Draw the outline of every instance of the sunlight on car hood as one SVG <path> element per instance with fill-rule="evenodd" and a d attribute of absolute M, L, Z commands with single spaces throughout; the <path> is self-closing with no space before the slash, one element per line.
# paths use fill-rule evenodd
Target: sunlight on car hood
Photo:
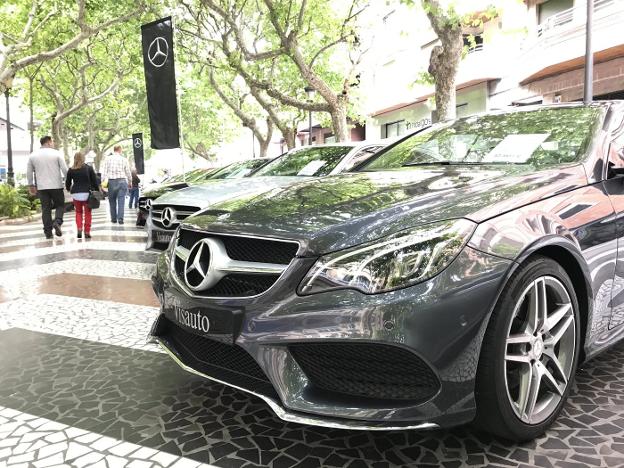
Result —
<path fill-rule="evenodd" d="M 214 203 L 220 202 L 228 199 L 243 195 L 259 194 L 275 188 L 281 187 L 310 179 L 306 177 L 289 176 L 279 177 L 268 177 L 256 177 L 226 180 L 222 180 L 208 181 L 201 185 L 192 186 L 187 188 L 165 194 L 155 200 L 154 204 L 180 205 L 191 206 L 202 208 L 207 207 Z"/>

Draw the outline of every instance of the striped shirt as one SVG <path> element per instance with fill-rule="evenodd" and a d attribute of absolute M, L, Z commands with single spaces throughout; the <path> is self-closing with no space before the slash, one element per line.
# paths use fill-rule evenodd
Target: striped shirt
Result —
<path fill-rule="evenodd" d="M 128 161 L 124 156 L 119 153 L 113 153 L 105 159 L 101 169 L 102 181 L 106 181 L 114 179 L 127 179 L 129 184 L 131 181 L 131 173 Z"/>

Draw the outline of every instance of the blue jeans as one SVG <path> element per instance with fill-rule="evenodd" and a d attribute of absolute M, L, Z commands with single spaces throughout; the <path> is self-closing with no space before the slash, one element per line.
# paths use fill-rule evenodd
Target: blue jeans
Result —
<path fill-rule="evenodd" d="M 139 193 L 139 189 L 140 188 L 136 187 L 134 188 L 130 188 L 129 193 L 129 208 L 133 208 L 133 199 L 134 201 L 134 208 L 137 208 L 138 206 Z"/>
<path fill-rule="evenodd" d="M 124 218 L 125 199 L 128 189 L 128 181 L 125 179 L 110 179 L 108 182 L 108 192 L 110 209 L 111 221 L 116 222 Z"/>

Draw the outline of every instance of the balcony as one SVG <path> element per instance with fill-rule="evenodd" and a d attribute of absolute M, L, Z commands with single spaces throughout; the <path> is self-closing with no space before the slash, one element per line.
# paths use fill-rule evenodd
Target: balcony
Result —
<path fill-rule="evenodd" d="M 522 64 L 523 72 L 519 81 L 524 84 L 549 76 L 582 67 L 585 47 L 586 6 L 583 1 L 579 5 L 551 16 L 530 34 L 522 48 L 518 62 Z M 624 24 L 624 1 L 618 0 L 596 0 L 594 5 L 593 26 L 593 48 L 596 63 L 624 55 L 624 39 L 621 33 L 622 24 Z"/>

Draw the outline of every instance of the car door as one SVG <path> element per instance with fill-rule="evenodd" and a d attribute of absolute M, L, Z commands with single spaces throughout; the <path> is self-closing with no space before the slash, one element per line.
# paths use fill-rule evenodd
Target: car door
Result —
<path fill-rule="evenodd" d="M 617 256 L 615 272 L 611 294 L 611 304 L 612 308 L 609 329 L 611 329 L 624 324 L 624 126 L 621 124 L 609 147 L 604 185 L 613 205 L 616 218 L 616 226 L 618 238 L 617 247 Z"/>

